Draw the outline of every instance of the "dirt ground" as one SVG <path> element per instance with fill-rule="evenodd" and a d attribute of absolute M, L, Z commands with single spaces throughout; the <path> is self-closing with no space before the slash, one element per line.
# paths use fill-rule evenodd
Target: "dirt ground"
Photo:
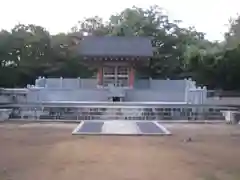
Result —
<path fill-rule="evenodd" d="M 197 125 L 169 124 L 165 126 L 174 134 L 171 136 L 139 137 L 115 136 L 72 136 L 71 133 L 76 124 L 5 124 L 0 124 L 0 180 L 97 180 L 182 180 L 240 180 L 240 126 L 222 125 Z M 192 137 L 192 142 L 185 142 L 184 139 Z"/>

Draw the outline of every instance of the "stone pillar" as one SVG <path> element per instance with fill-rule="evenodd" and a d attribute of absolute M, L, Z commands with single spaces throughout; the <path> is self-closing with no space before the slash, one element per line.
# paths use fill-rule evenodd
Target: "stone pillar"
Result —
<path fill-rule="evenodd" d="M 129 73 L 129 87 L 132 88 L 133 88 L 134 84 L 135 76 L 135 71 L 133 67 L 131 67 Z"/>
<path fill-rule="evenodd" d="M 98 85 L 102 86 L 103 84 L 103 69 L 104 68 L 100 67 L 98 69 L 97 77 Z"/>

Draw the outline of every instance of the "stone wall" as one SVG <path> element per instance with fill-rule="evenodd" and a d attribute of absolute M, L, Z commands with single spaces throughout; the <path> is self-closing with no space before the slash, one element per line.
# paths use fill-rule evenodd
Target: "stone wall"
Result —
<path fill-rule="evenodd" d="M 184 102 L 185 100 L 185 95 L 183 90 L 183 92 L 179 91 L 180 92 L 174 91 L 168 91 L 170 92 L 165 91 L 149 90 L 128 90 L 126 94 L 126 101 L 147 101 L 158 102 L 156 101 L 163 102 Z"/>
<path fill-rule="evenodd" d="M 33 89 L 35 90 L 30 90 L 27 96 L 27 102 L 33 102 L 52 101 L 107 101 L 108 99 L 108 93 L 106 90 L 96 89 L 75 89 L 77 90 L 69 89 Z"/>
<path fill-rule="evenodd" d="M 35 82 L 34 88 L 35 87 L 40 87 L 50 89 L 96 89 L 97 85 L 97 80 L 95 79 L 90 79 L 72 78 L 49 78 L 39 77 Z"/>
<path fill-rule="evenodd" d="M 12 96 L 15 95 L 20 103 L 29 102 L 54 101 L 108 101 L 109 96 L 111 96 L 113 90 L 109 87 L 105 88 L 97 88 L 97 79 L 65 78 L 37 78 L 35 86 L 28 85 L 26 89 L 25 97 L 18 93 L 18 91 L 15 92 L 16 89 L 9 90 L 9 92 L 13 92 L 11 95 L 3 96 L 0 95 L 0 101 L 5 102 L 11 100 Z M 165 80 L 147 79 L 142 80 L 137 80 L 134 85 L 133 89 L 121 89 L 124 91 L 123 96 L 125 101 L 133 101 L 140 102 L 138 101 L 171 102 L 185 102 L 195 104 L 202 104 L 206 101 L 207 93 L 206 88 L 197 87 L 195 82 L 190 79 L 178 80 Z"/>

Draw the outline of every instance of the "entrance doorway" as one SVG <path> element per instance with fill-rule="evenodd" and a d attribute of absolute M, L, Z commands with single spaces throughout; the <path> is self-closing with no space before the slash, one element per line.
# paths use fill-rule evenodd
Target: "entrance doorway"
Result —
<path fill-rule="evenodd" d="M 120 100 L 120 97 L 112 97 L 112 101 L 115 102 L 120 102 L 121 98 Z"/>
<path fill-rule="evenodd" d="M 109 86 L 107 85 L 111 84 L 117 87 L 127 87 L 129 83 L 129 67 L 127 66 L 104 66 L 103 69 L 103 85 L 105 86 Z"/>

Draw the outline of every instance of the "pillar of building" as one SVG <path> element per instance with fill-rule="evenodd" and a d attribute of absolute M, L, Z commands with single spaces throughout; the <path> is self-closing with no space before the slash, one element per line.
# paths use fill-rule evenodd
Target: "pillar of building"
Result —
<path fill-rule="evenodd" d="M 132 87 L 134 86 L 135 75 L 135 71 L 133 67 L 131 67 L 129 73 L 129 87 L 133 88 Z"/>
<path fill-rule="evenodd" d="M 103 85 L 103 69 L 104 68 L 100 67 L 98 69 L 97 77 L 98 85 Z"/>

